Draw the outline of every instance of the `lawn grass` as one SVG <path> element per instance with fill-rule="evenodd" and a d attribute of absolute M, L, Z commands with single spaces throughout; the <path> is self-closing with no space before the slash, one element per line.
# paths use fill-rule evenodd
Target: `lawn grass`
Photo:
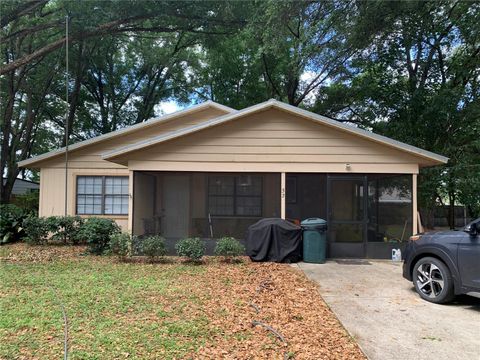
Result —
<path fill-rule="evenodd" d="M 0 358 L 11 359 L 22 357 L 60 358 L 63 350 L 63 315 L 55 293 L 64 304 L 68 315 L 70 337 L 71 359 L 90 359 L 105 358 L 105 354 L 115 354 L 119 357 L 154 358 L 160 355 L 165 358 L 176 358 L 181 357 L 202 345 L 212 330 L 205 316 L 186 314 L 193 307 L 202 307 L 200 299 L 188 293 L 188 287 L 178 286 L 180 278 L 187 273 L 190 277 L 200 276 L 206 270 L 200 266 L 188 265 L 170 265 L 128 264 L 89 257 L 78 261 L 66 261 L 43 263 L 1 263 L 0 275 Z"/>
<path fill-rule="evenodd" d="M 283 264 L 256 264 L 245 260 L 240 264 L 222 263 L 216 258 L 210 258 L 200 265 L 186 263 L 175 257 L 166 262 L 153 264 L 136 261 L 124 263 L 113 257 L 84 256 L 82 248 L 49 246 L 35 247 L 18 244 L 0 247 L 0 359 L 59 359 L 63 357 L 63 302 L 68 318 L 69 359 L 145 359 L 216 358 L 243 359 L 247 358 L 336 359 L 364 359 L 363 354 L 319 296 L 315 285 L 308 281 L 301 272 Z M 286 340 L 282 342 L 261 326 L 252 326 L 253 320 L 267 324 L 281 333 Z"/>

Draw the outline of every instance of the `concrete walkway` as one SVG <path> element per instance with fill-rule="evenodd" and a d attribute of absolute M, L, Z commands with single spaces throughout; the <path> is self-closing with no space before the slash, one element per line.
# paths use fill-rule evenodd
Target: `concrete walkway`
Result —
<path fill-rule="evenodd" d="M 438 305 L 427 302 L 419 298 L 410 282 L 402 278 L 401 263 L 393 263 L 389 261 L 364 261 L 365 265 L 340 264 L 332 261 L 325 264 L 298 264 L 299 268 L 311 279 L 319 283 L 321 295 L 346 328 L 358 342 L 368 357 L 373 360 L 397 359 L 454 360 L 480 360 L 480 299 L 467 296 L 458 297 L 452 305 Z"/>

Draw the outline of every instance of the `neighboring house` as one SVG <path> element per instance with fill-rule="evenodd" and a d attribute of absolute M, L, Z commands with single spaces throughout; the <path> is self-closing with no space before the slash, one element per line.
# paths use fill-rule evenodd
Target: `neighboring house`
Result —
<path fill-rule="evenodd" d="M 24 195 L 32 192 L 39 191 L 40 187 L 39 183 L 27 180 L 17 178 L 15 181 L 13 186 L 11 195 L 13 196 Z M 6 179 L 4 178 L 3 177 L 3 181 L 4 185 L 6 183 Z"/>
<path fill-rule="evenodd" d="M 264 217 L 280 217 L 298 221 L 312 216 L 328 219 L 329 257 L 388 257 L 392 248 L 400 245 L 394 241 L 405 240 L 417 229 L 417 176 L 419 168 L 447 163 L 448 158 L 273 100 L 238 111 L 210 101 L 184 110 L 69 146 L 67 194 L 68 214 L 91 215 L 113 218 L 125 229 L 137 235 L 159 233 L 169 239 L 196 236 L 206 238 L 230 235 L 242 238 L 248 226 Z M 64 214 L 65 164 L 65 149 L 62 148 L 21 162 L 19 166 L 40 169 L 40 216 Z"/>

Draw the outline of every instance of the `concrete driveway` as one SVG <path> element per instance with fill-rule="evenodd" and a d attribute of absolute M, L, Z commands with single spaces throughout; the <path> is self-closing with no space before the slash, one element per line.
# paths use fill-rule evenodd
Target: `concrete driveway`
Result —
<path fill-rule="evenodd" d="M 311 279 L 319 283 L 321 295 L 346 328 L 357 341 L 370 359 L 414 359 L 455 360 L 480 359 L 480 299 L 467 296 L 460 297 L 451 305 L 437 305 L 421 300 L 415 292 L 412 284 L 402 278 L 402 264 L 389 261 L 353 261 L 345 263 L 331 261 L 324 264 L 316 264 L 298 263 L 298 267 Z"/>

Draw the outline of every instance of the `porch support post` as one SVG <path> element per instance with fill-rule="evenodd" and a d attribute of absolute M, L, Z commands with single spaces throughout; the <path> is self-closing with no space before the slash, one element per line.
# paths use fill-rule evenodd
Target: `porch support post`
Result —
<path fill-rule="evenodd" d="M 412 174 L 412 209 L 413 213 L 412 216 L 413 234 L 417 234 L 418 232 L 418 219 L 417 198 L 417 174 Z"/>
<path fill-rule="evenodd" d="M 281 218 L 284 219 L 286 218 L 286 173 L 282 171 L 281 176 Z"/>
<path fill-rule="evenodd" d="M 128 215 L 128 232 L 132 234 L 133 232 L 133 209 L 134 193 L 133 188 L 134 190 L 134 171 L 130 169 L 129 174 L 129 183 L 128 181 L 129 190 Z"/>

